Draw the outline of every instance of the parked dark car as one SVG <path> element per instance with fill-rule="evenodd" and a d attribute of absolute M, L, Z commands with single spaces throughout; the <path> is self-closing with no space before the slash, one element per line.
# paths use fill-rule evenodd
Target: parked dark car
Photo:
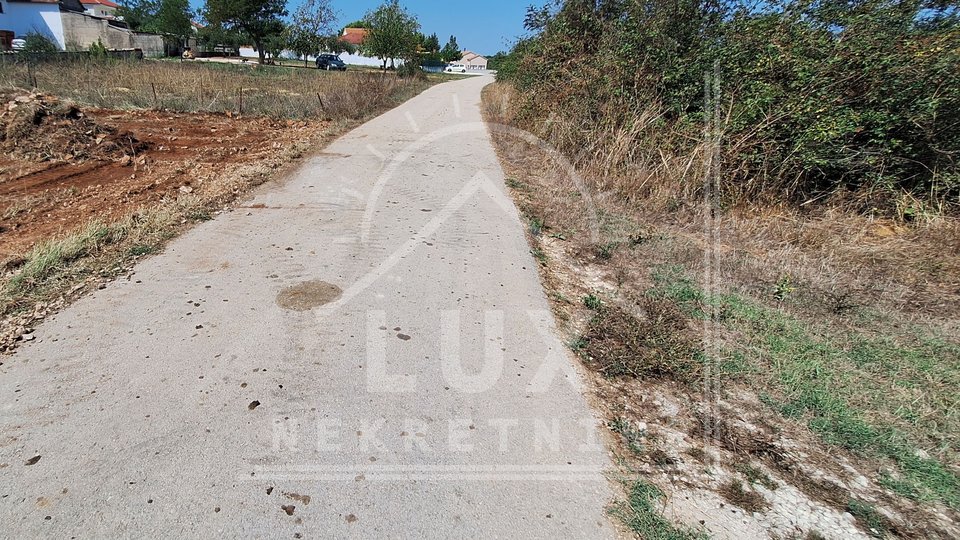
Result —
<path fill-rule="evenodd" d="M 315 61 L 318 69 L 346 71 L 347 68 L 345 64 L 337 55 L 329 54 L 320 54 Z"/>

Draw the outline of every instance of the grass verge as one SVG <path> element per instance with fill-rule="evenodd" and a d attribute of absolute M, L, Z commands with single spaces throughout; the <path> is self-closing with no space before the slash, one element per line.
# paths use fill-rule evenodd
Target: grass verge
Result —
<path fill-rule="evenodd" d="M 642 189 L 624 193 L 645 171 L 616 176 L 599 169 L 577 170 L 584 180 L 577 186 L 551 154 L 496 130 L 491 131 L 508 177 L 507 186 L 531 226 L 529 238 L 555 311 L 572 348 L 592 371 L 593 388 L 624 466 L 669 489 L 671 505 L 684 505 L 682 494 L 694 491 L 731 502 L 775 536 L 810 535 L 832 528 L 838 534 L 854 520 L 862 533 L 950 538 L 958 536 L 958 415 L 960 404 L 960 335 L 951 281 L 958 259 L 952 250 L 958 224 L 948 218 L 909 226 L 845 214 L 842 208 L 805 216 L 770 207 L 747 215 L 725 208 L 711 216 L 714 237 L 706 238 L 701 210 L 644 198 Z M 488 122 L 512 124 L 512 88 L 494 84 L 483 95 Z M 786 491 L 824 509 L 818 517 L 791 502 Z M 588 186 L 595 212 L 585 212 L 583 184 Z M 646 177 L 657 197 L 666 197 L 652 177 Z M 728 531 L 730 523 L 718 518 L 714 525 Z M 703 268 L 709 256 L 709 281 Z M 692 457 L 687 464 L 672 455 Z"/>
<path fill-rule="evenodd" d="M 626 484 L 627 499 L 616 504 L 611 508 L 610 512 L 621 520 L 635 533 L 641 538 L 647 540 L 706 540 L 708 536 L 700 532 L 675 525 L 662 516 L 658 505 L 664 496 L 663 492 L 654 485 L 640 480 L 635 480 Z"/>

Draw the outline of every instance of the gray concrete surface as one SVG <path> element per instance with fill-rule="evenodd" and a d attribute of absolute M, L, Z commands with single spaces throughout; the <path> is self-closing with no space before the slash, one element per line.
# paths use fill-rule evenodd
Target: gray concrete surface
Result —
<path fill-rule="evenodd" d="M 557 337 L 517 211 L 505 194 L 504 179 L 479 113 L 480 92 L 489 77 L 442 84 L 340 138 L 282 182 L 268 185 L 248 204 L 197 227 L 136 268 L 134 274 L 86 297 L 42 325 L 29 342 L 0 367 L 0 523 L 3 537 L 240 537 L 593 538 L 616 534 L 604 511 L 613 494 L 605 475 L 611 466 L 571 357 Z M 314 280 L 329 282 L 344 291 L 338 300 L 303 312 L 281 307 L 276 301 L 283 289 Z"/>

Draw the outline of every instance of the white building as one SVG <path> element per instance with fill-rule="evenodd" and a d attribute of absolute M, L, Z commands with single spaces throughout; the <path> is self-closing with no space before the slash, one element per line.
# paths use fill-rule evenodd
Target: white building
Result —
<path fill-rule="evenodd" d="M 56 0 L 0 0 L 0 30 L 12 31 L 17 38 L 21 38 L 30 33 L 39 33 L 49 38 L 62 49 L 66 48 L 66 43 L 60 9 L 60 2 Z M 76 7 L 80 7 L 78 1 Z"/>
<path fill-rule="evenodd" d="M 87 50 L 93 43 L 100 43 L 109 49 L 140 49 L 146 56 L 158 56 L 164 53 L 163 39 L 160 35 L 133 32 L 111 16 L 95 16 L 90 14 L 80 0 L 0 0 L 0 31 L 12 33 L 15 38 L 22 38 L 33 32 L 49 38 L 60 50 Z M 97 2 L 92 9 L 108 12 L 111 8 L 107 3 L 117 6 L 110 0 L 90 0 Z"/>
<path fill-rule="evenodd" d="M 115 18 L 118 5 L 110 0 L 80 0 L 82 5 L 85 9 L 86 14 L 98 17 L 107 18 Z"/>
<path fill-rule="evenodd" d="M 468 51 L 463 51 L 462 57 L 459 63 L 463 64 L 469 70 L 487 70 L 487 59 L 481 55 Z"/>

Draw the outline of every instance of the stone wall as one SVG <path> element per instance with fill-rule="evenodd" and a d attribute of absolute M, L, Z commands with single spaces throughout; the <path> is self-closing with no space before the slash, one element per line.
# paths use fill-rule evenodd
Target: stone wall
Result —
<path fill-rule="evenodd" d="M 111 26 L 106 19 L 102 19 L 78 13 L 61 12 L 65 43 L 67 47 L 84 50 L 99 40 L 108 49 L 130 49 L 137 48 L 142 49 L 144 56 L 162 56 L 164 52 L 164 45 L 162 37 L 158 35 L 133 32 L 127 29 Z"/>

